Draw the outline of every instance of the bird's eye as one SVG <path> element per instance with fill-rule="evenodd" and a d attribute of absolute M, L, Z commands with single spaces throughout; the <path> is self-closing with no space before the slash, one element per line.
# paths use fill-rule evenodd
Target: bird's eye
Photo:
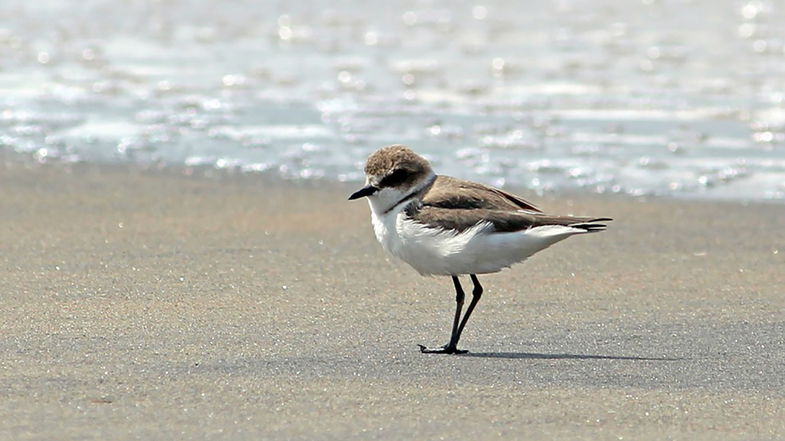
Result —
<path fill-rule="evenodd" d="M 409 171 L 405 169 L 397 169 L 382 179 L 379 185 L 381 187 L 394 187 L 399 185 L 408 179 L 409 175 Z"/>

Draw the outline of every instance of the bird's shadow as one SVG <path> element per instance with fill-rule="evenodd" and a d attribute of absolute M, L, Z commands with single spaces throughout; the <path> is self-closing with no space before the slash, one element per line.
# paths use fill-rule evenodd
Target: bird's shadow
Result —
<path fill-rule="evenodd" d="M 556 360 L 618 360 L 637 361 L 679 361 L 684 359 L 682 358 L 648 357 L 624 356 L 601 355 L 581 354 L 570 354 L 566 353 L 560 354 L 534 353 L 514 352 L 470 352 L 459 355 L 463 357 L 488 358 L 509 359 L 523 359 Z"/>

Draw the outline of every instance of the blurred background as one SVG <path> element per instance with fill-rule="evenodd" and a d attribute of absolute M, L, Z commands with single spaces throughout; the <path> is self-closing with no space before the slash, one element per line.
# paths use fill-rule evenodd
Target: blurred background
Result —
<path fill-rule="evenodd" d="M 725 0 L 393 1 L 345 1 L 1 0 L 0 5 L 0 151 L 30 157 L 39 162 L 129 163 L 143 167 L 169 167 L 189 173 L 217 169 L 241 173 L 261 173 L 296 180 L 361 181 L 364 158 L 379 146 L 404 143 L 431 158 L 437 171 L 500 186 L 523 187 L 540 191 L 563 190 L 720 199 L 784 200 L 785 194 L 785 6 L 782 2 Z"/>

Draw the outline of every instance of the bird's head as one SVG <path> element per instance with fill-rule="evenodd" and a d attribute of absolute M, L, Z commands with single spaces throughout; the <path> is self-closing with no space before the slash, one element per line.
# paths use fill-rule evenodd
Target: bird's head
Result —
<path fill-rule="evenodd" d="M 372 209 L 386 212 L 409 195 L 427 185 L 435 176 L 428 161 L 404 145 L 391 145 L 380 149 L 369 156 L 364 169 L 366 177 L 366 185 L 348 197 L 351 200 L 368 196 Z"/>

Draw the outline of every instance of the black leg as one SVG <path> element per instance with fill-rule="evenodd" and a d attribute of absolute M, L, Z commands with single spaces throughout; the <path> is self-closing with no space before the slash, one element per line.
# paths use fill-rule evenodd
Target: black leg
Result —
<path fill-rule="evenodd" d="M 457 275 L 452 277 L 456 292 L 456 307 L 451 334 L 450 342 L 448 343 L 448 347 L 455 349 L 459 338 L 459 326 L 460 318 L 464 302 L 465 295 Z"/>
<path fill-rule="evenodd" d="M 456 345 L 458 339 L 460 339 L 461 334 L 469 318 L 480 299 L 483 293 L 483 289 L 476 275 L 472 274 L 470 276 L 474 286 L 472 294 L 474 295 L 461 322 L 457 332 Z"/>
<path fill-rule="evenodd" d="M 452 329 L 450 341 L 449 343 L 441 348 L 435 349 L 429 349 L 422 345 L 418 345 L 422 353 L 466 353 L 467 351 L 457 349 L 457 345 L 462 329 L 465 325 L 466 321 L 466 316 L 461 323 L 460 318 L 464 302 L 465 295 L 457 275 L 452 277 L 456 292 L 456 309 Z M 476 303 L 476 293 L 469 308 L 466 313 L 470 313 L 471 310 Z M 476 277 L 472 275 L 474 281 Z M 476 291 L 476 284 L 475 286 L 475 293 Z"/>

